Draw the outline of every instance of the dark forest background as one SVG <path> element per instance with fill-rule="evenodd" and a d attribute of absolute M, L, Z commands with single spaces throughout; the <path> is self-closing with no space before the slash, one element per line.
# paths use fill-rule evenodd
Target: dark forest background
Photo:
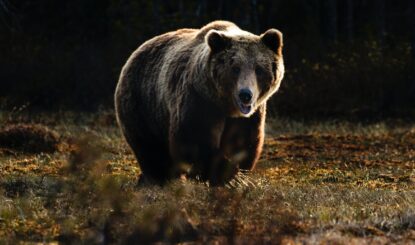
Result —
<path fill-rule="evenodd" d="M 73 110 L 92 111 L 112 108 L 112 97 L 121 67 L 132 51 L 147 39 L 170 30 L 186 27 L 198 28 L 212 20 L 221 19 L 233 21 L 242 28 L 258 34 L 272 27 L 279 29 L 284 33 L 286 74 L 281 90 L 270 101 L 269 110 L 271 114 L 300 118 L 318 118 L 377 119 L 393 117 L 415 119 L 415 1 L 407 0 L 202 0 L 161 1 L 83 0 L 60 1 L 51 0 L 0 0 L 0 109 L 26 108 L 30 110 Z"/>

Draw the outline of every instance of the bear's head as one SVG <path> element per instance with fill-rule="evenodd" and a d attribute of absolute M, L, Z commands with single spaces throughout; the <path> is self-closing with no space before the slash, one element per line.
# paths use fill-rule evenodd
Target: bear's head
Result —
<path fill-rule="evenodd" d="M 232 117 L 248 117 L 252 115 L 261 104 L 265 103 L 268 98 L 277 91 L 279 87 L 284 74 L 284 67 L 282 53 L 283 40 L 281 32 L 275 29 L 271 29 L 259 36 L 237 29 L 233 31 L 228 30 L 224 31 L 214 30 L 210 30 L 205 37 L 205 42 L 209 48 L 209 63 L 207 67 L 210 76 L 210 80 L 213 84 L 211 93 L 219 97 L 220 104 L 225 106 L 226 113 Z"/>

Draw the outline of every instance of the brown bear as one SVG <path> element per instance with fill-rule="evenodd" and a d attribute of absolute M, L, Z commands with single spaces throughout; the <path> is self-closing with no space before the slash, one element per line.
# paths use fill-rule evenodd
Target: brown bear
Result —
<path fill-rule="evenodd" d="M 239 169 L 253 170 L 260 155 L 264 139 L 264 127 L 267 99 L 278 90 L 284 74 L 282 51 L 283 42 L 281 32 L 273 28 L 258 36 L 240 29 L 233 23 L 225 21 L 214 21 L 199 29 L 181 29 L 152 38 L 140 46 L 130 57 L 122 69 L 115 95 L 115 106 L 118 122 L 127 141 L 136 156 L 144 177 L 156 183 L 162 184 L 185 173 L 208 181 L 213 185 L 225 183 L 232 178 Z"/>

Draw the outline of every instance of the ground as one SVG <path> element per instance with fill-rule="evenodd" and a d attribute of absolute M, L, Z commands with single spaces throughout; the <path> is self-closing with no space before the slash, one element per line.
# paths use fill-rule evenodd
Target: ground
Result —
<path fill-rule="evenodd" d="M 131 152 L 122 138 L 111 113 L 105 111 L 93 115 L 64 112 L 52 114 L 23 114 L 19 112 L 0 112 L 0 124 L 23 123 L 41 123 L 61 134 L 61 142 L 56 153 L 26 153 L 0 147 L 0 244 L 12 244 L 16 242 L 85 243 L 113 243 L 180 242 L 255 243 L 312 244 L 316 243 L 357 244 L 415 243 L 415 124 L 396 120 L 368 123 L 334 122 L 304 122 L 282 119 L 270 119 L 267 123 L 267 134 L 264 151 L 255 171 L 251 173 L 240 173 L 235 180 L 224 187 L 210 187 L 205 183 L 182 179 L 171 183 L 164 187 L 136 185 L 140 171 Z"/>

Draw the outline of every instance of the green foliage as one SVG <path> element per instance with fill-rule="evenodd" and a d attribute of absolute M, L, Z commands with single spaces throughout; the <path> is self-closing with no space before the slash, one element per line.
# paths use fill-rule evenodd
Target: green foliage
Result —
<path fill-rule="evenodd" d="M 414 32 L 411 20 L 415 12 L 410 0 L 388 1 L 313 1 L 296 0 L 292 1 L 271 0 L 255 1 L 242 0 L 234 1 L 205 0 L 155 1 L 85 0 L 61 1 L 4 1 L 0 13 L 0 47 L 1 51 L 0 60 L 0 107 L 10 109 L 24 105 L 31 109 L 63 109 L 96 110 L 102 106 L 108 108 L 112 107 L 114 89 L 122 66 L 132 51 L 149 38 L 162 33 L 184 27 L 197 28 L 215 19 L 224 19 L 233 21 L 243 28 L 258 34 L 272 27 L 280 29 L 284 34 L 284 54 L 287 70 L 282 89 L 272 100 L 270 109 L 274 114 L 309 118 L 342 116 L 346 118 L 377 117 L 413 117 L 415 87 L 414 83 L 413 40 L 410 35 Z"/>
<path fill-rule="evenodd" d="M 412 118 L 415 114 L 415 102 L 411 88 L 415 88 L 412 81 L 415 65 L 411 57 L 411 49 L 409 43 L 401 43 L 394 47 L 382 47 L 377 41 L 361 41 L 351 45 L 337 44 L 336 49 L 325 54 L 319 60 L 302 58 L 301 65 L 292 67 L 288 63 L 285 77 L 281 89 L 271 102 L 271 111 L 276 114 L 300 118 L 312 118 L 321 117 L 326 118 L 369 119 L 376 119 L 395 116 L 407 118 Z"/>

